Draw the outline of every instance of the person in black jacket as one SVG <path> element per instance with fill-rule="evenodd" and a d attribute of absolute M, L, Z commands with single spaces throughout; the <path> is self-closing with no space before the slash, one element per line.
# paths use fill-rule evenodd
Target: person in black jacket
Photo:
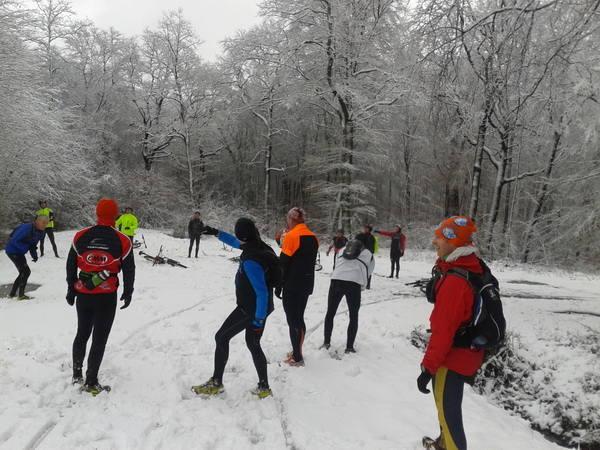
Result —
<path fill-rule="evenodd" d="M 285 235 L 280 255 L 280 259 L 283 270 L 283 285 L 276 289 L 276 295 L 281 298 L 287 321 L 292 349 L 284 363 L 294 367 L 304 366 L 304 360 L 302 351 L 303 343 L 306 333 L 306 324 L 304 320 L 304 313 L 307 306 L 309 296 L 313 293 L 315 264 L 319 246 L 319 241 L 315 234 L 307 228 L 305 221 L 306 215 L 303 209 L 299 207 L 294 207 L 287 213 L 287 224 L 290 231 Z"/>
<path fill-rule="evenodd" d="M 367 249 L 373 254 L 375 254 L 375 237 L 371 234 L 373 230 L 373 225 L 365 225 L 362 233 L 357 234 L 355 238 L 363 243 L 366 249 Z M 367 284 L 365 289 L 370 289 L 371 285 L 371 276 L 369 276 Z"/>
<path fill-rule="evenodd" d="M 122 269 L 124 286 L 121 299 L 124 303 L 121 309 L 127 308 L 130 304 L 134 288 L 135 266 L 131 241 L 128 236 L 115 229 L 115 219 L 119 212 L 116 202 L 110 199 L 101 199 L 96 206 L 97 224 L 79 231 L 75 236 L 67 260 L 66 268 L 68 289 L 66 299 L 71 307 L 76 303 L 78 323 L 77 333 L 73 343 L 73 384 L 82 384 L 81 390 L 95 395 L 104 390 L 110 390 L 109 386 L 102 386 L 98 380 L 98 374 L 114 319 L 117 305 L 117 290 L 119 283 L 117 275 Z M 88 358 L 86 376 L 84 384 L 82 369 L 86 351 L 87 342 L 93 333 L 92 342 Z"/>
<path fill-rule="evenodd" d="M 264 331 L 267 317 L 273 310 L 273 283 L 281 279 L 281 274 L 270 274 L 271 270 L 281 270 L 277 257 L 272 249 L 262 241 L 253 221 L 246 218 L 240 218 L 235 225 L 235 236 L 208 226 L 204 228 L 203 234 L 213 235 L 226 244 L 242 251 L 235 281 L 236 289 L 236 307 L 227 318 L 215 335 L 216 346 L 215 350 L 213 375 L 206 383 L 192 387 L 192 391 L 199 395 L 209 396 L 224 392 L 223 375 L 229 355 L 229 341 L 240 332 L 245 331 L 246 344 L 251 354 L 258 376 L 258 386 L 251 392 L 262 399 L 272 394 L 269 387 L 267 371 L 267 361 L 259 342 Z"/>
<path fill-rule="evenodd" d="M 204 225 L 201 219 L 201 215 L 199 211 L 196 211 L 193 216 L 188 225 L 188 231 L 190 242 L 188 253 L 188 258 L 191 258 L 191 254 L 194 243 L 196 244 L 195 257 L 198 258 L 199 243 L 204 227 Z"/>

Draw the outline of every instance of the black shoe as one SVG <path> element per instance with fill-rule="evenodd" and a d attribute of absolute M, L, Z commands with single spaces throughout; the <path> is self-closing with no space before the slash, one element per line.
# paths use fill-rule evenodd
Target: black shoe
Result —
<path fill-rule="evenodd" d="M 80 392 L 84 392 L 91 393 L 93 397 L 94 396 L 95 396 L 102 392 L 110 392 L 111 388 L 108 386 L 103 386 L 98 383 L 90 384 L 91 383 L 86 383 L 80 388 Z"/>
<path fill-rule="evenodd" d="M 84 383 L 84 381 L 83 376 L 79 375 L 73 375 L 72 380 L 72 385 L 83 385 Z"/>
<path fill-rule="evenodd" d="M 321 348 L 325 348 L 323 349 L 329 350 L 331 346 L 330 343 L 324 342 L 321 347 Z"/>
<path fill-rule="evenodd" d="M 386 278 L 393 278 L 393 275 L 391 275 Z"/>
<path fill-rule="evenodd" d="M 356 353 L 356 351 L 353 347 L 349 347 L 345 349 L 345 354 Z"/>

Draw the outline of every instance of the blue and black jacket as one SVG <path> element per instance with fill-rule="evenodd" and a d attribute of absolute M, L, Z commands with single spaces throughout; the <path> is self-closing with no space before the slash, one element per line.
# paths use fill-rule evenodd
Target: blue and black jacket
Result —
<path fill-rule="evenodd" d="M 33 223 L 23 223 L 16 228 L 5 249 L 6 254 L 18 254 L 25 255 L 28 251 L 33 259 L 36 260 L 38 256 L 37 253 L 37 245 L 40 240 L 45 234 L 45 230 L 38 230 Z"/>
<path fill-rule="evenodd" d="M 243 244 L 234 236 L 223 231 L 219 231 L 218 239 L 231 247 L 243 250 L 240 259 L 240 264 L 236 276 L 236 303 L 246 314 L 253 315 L 257 324 L 261 324 L 274 309 L 272 289 L 269 287 L 265 278 L 265 273 L 268 268 L 268 264 L 264 257 L 261 255 L 264 250 L 262 241 L 250 242 Z"/>

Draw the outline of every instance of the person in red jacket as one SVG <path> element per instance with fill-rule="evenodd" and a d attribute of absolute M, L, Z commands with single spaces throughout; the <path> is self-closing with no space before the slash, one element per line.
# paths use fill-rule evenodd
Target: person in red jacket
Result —
<path fill-rule="evenodd" d="M 405 246 L 405 235 L 403 234 L 399 225 L 395 225 L 395 231 L 389 232 L 374 230 L 374 233 L 380 234 L 391 238 L 392 240 L 390 248 L 391 272 L 389 278 L 393 278 L 395 269 L 395 277 L 398 278 L 399 276 L 400 264 L 400 258 L 404 256 Z"/>
<path fill-rule="evenodd" d="M 441 431 L 440 437 L 426 444 L 424 439 L 424 447 L 432 449 L 454 449 L 463 450 L 467 448 L 466 439 L 462 419 L 462 401 L 465 377 L 473 375 L 479 368 L 483 359 L 483 350 L 453 347 L 454 336 L 461 325 L 470 321 L 474 299 L 474 292 L 468 282 L 459 276 L 447 274 L 449 268 L 460 267 L 472 272 L 483 273 L 477 254 L 478 250 L 471 242 L 472 233 L 478 231 L 471 218 L 463 216 L 454 216 L 443 221 L 436 230 L 432 243 L 438 255 L 436 266 L 441 272 L 441 276 L 433 288 L 435 299 L 434 308 L 430 317 L 431 336 L 421 366 L 421 373 L 417 380 L 418 389 L 423 393 L 429 393 L 428 384 L 431 379 Z"/>
<path fill-rule="evenodd" d="M 115 316 L 117 305 L 117 290 L 119 286 L 118 272 L 123 272 L 123 291 L 120 299 L 125 303 L 120 309 L 126 309 L 130 304 L 134 288 L 135 265 L 131 241 L 128 236 L 115 229 L 115 220 L 119 212 L 116 202 L 111 199 L 101 199 L 96 206 L 97 224 L 76 233 L 67 260 L 66 268 L 68 289 L 66 299 L 70 306 L 76 305 L 78 322 L 76 335 L 72 346 L 73 368 L 72 384 L 81 384 L 81 390 L 96 395 L 100 392 L 111 390 L 108 386 L 101 385 L 98 381 L 98 374 Z M 85 382 L 83 378 L 83 366 L 87 343 L 91 335 L 92 341 L 89 352 Z"/>

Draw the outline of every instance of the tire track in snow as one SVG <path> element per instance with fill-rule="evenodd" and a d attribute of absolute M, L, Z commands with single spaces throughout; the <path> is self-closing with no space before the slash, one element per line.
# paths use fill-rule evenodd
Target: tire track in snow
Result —
<path fill-rule="evenodd" d="M 49 434 L 59 422 L 49 420 L 34 434 L 29 444 L 25 448 L 28 450 L 33 450 L 37 448 Z"/>
<path fill-rule="evenodd" d="M 216 296 L 202 299 L 202 300 L 190 306 L 174 312 L 168 314 L 151 321 L 139 327 L 122 340 L 120 346 L 126 343 L 135 336 L 140 333 L 154 325 L 171 318 L 176 317 L 197 307 L 204 304 L 207 304 L 225 297 L 231 296 L 231 293 L 228 293 Z"/>

